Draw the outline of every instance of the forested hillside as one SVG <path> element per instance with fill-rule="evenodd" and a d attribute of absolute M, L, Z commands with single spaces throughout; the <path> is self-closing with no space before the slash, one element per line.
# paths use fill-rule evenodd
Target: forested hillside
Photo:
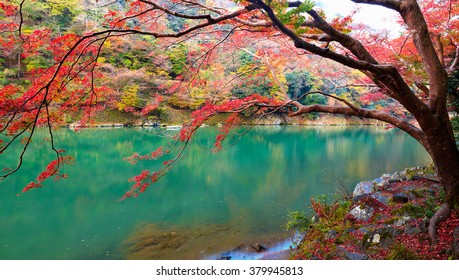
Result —
<path fill-rule="evenodd" d="M 335 103 L 333 99 L 320 94 L 305 95 L 309 92 L 322 91 L 355 102 L 359 102 L 366 108 L 385 108 L 393 102 L 384 98 L 372 84 L 360 73 L 347 71 L 337 64 L 329 62 L 326 68 L 317 66 L 317 58 L 307 54 L 296 57 L 297 51 L 292 49 L 275 33 L 269 34 L 271 40 L 260 40 L 257 33 L 248 36 L 236 27 L 222 24 L 207 34 L 199 34 L 178 40 L 157 41 L 153 36 L 128 34 L 121 36 L 111 36 L 88 43 L 85 47 L 85 53 L 78 58 L 85 64 L 79 71 L 90 71 L 92 76 L 70 77 L 60 89 L 62 98 L 53 101 L 54 106 L 65 106 L 63 114 L 55 115 L 55 122 L 63 125 L 74 122 L 83 116 L 92 115 L 99 110 L 125 112 L 134 119 L 149 120 L 161 120 L 170 113 L 170 109 L 198 109 L 206 102 L 217 103 L 254 94 L 282 99 L 285 94 L 305 105 Z M 10 93 L 18 94 L 27 91 L 35 79 L 41 75 L 51 75 L 46 70 L 58 63 L 62 56 L 80 36 L 108 28 L 116 24 L 116 17 L 128 16 L 123 24 L 135 29 L 142 24 L 138 18 L 128 18 L 133 9 L 131 1 L 102 1 L 74 0 L 70 1 L 46 0 L 40 1 L 13 1 L 13 5 L 2 3 L 3 20 L 0 47 L 0 84 L 3 88 L 3 97 L 8 99 Z M 187 26 L 188 20 L 168 15 L 163 32 L 176 32 Z M 13 32 L 18 28 L 17 7 L 21 3 L 21 33 Z M 336 23 L 345 26 L 352 23 L 351 17 Z M 189 15 L 196 15 L 201 12 L 197 9 L 187 9 Z M 91 65 L 91 61 L 96 53 L 98 62 Z M 83 118 L 83 125 L 92 118 Z M 359 97 L 363 91 L 371 94 Z M 94 89 L 94 94 L 89 93 L 88 88 Z M 226 5 L 234 5 L 227 1 Z M 395 106 L 391 110 L 397 112 Z"/>

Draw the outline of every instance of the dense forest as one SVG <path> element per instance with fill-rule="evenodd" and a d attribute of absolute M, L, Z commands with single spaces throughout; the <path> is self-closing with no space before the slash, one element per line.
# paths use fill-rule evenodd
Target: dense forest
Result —
<path fill-rule="evenodd" d="M 377 89 L 359 72 L 342 73 L 346 70 L 335 63 L 328 63 L 326 68 L 316 66 L 317 58 L 307 54 L 293 59 L 283 53 L 294 52 L 280 40 L 259 40 L 256 34 L 248 36 L 240 32 L 233 35 L 234 27 L 222 25 L 213 31 L 218 36 L 195 36 L 172 42 L 160 42 L 149 36 L 112 36 L 105 39 L 97 59 L 97 67 L 94 72 L 94 85 L 98 93 L 97 104 L 89 109 L 96 111 L 101 109 L 124 112 L 143 121 L 164 119 L 169 109 L 198 109 L 206 102 L 221 102 L 254 94 L 275 98 L 285 91 L 291 99 L 299 99 L 303 105 L 333 103 L 335 99 L 319 94 L 304 95 L 308 92 L 321 91 L 361 104 L 364 108 L 379 109 L 386 108 L 394 113 L 398 111 L 396 106 L 386 106 L 393 102 L 380 94 Z M 70 1 L 25 1 L 22 8 L 24 16 L 21 34 L 2 32 L 2 49 L 0 71 L 0 84 L 10 90 L 26 91 L 32 80 L 41 75 L 59 59 L 59 54 L 64 52 L 77 37 L 95 31 L 110 27 L 110 21 L 117 15 L 129 13 L 131 6 L 129 1 L 116 1 L 112 3 L 74 0 Z M 61 125 L 79 120 L 82 107 L 69 107 L 58 120 Z M 177 32 L 188 24 L 186 19 L 168 16 L 165 25 L 166 31 Z M 71 85 L 82 90 L 88 85 L 84 79 Z M 126 22 L 132 29 L 141 24 L 135 17 Z M 338 24 L 345 26 L 351 23 L 351 17 Z M 199 10 L 190 9 L 189 14 L 198 14 Z M 14 22 L 4 22 L 4 29 Z M 70 102 L 61 100 L 56 103 Z M 371 93 L 362 96 L 362 92 Z M 4 15 L 8 13 L 5 6 Z"/>

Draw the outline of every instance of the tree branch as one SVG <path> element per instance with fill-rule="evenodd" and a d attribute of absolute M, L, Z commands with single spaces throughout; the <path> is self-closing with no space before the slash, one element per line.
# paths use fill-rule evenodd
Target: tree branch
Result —
<path fill-rule="evenodd" d="M 446 103 L 447 74 L 439 59 L 429 34 L 428 27 L 421 10 L 416 0 L 404 0 L 400 6 L 399 12 L 412 34 L 414 44 L 420 56 L 429 79 L 430 90 L 429 97 L 429 103 L 428 105 L 431 112 L 442 118 L 447 118 Z"/>
<path fill-rule="evenodd" d="M 234 18 L 234 20 L 238 22 L 247 26 L 254 27 L 268 27 L 272 26 L 272 23 L 267 21 L 261 20 L 257 20 L 251 21 L 238 18 Z M 202 3 L 183 0 L 183 2 L 193 4 L 212 12 L 216 13 L 220 15 L 224 15 L 224 10 L 216 8 L 211 7 Z M 245 7 L 248 11 L 252 11 L 255 7 Z"/>
<path fill-rule="evenodd" d="M 365 48 L 360 42 L 352 37 L 337 30 L 325 21 L 318 13 L 313 10 L 308 11 L 308 13 L 314 20 L 315 27 L 321 30 L 345 47 L 347 49 L 360 60 L 362 60 L 372 64 L 379 64 L 376 60 Z"/>
<path fill-rule="evenodd" d="M 249 0 L 249 2 L 257 5 L 264 10 L 277 28 L 291 39 L 296 47 L 335 61 L 341 64 L 361 71 L 369 77 L 378 85 L 387 90 L 386 95 L 398 101 L 410 112 L 418 119 L 430 119 L 424 115 L 429 109 L 422 101 L 418 99 L 411 89 L 406 83 L 398 71 L 394 66 L 379 64 L 368 52 L 359 41 L 351 37 L 336 30 L 322 19 L 315 11 L 307 12 L 313 17 L 315 26 L 322 30 L 349 50 L 353 52 L 359 60 L 357 60 L 349 56 L 339 54 L 328 49 L 324 49 L 307 42 L 301 38 L 292 30 L 286 27 L 277 17 L 274 12 L 264 1 L 258 0 Z"/>
<path fill-rule="evenodd" d="M 298 110 L 290 114 L 290 116 L 296 116 L 313 112 L 347 115 L 350 116 L 355 116 L 382 121 L 393 125 L 401 129 L 406 132 L 419 141 L 423 144 L 427 144 L 427 139 L 424 133 L 418 128 L 408 122 L 393 116 L 387 114 L 377 110 L 369 110 L 355 107 L 341 106 L 319 105 L 315 104 L 315 105 L 302 106 L 298 108 Z M 348 105 L 348 102 L 345 103 Z M 332 97 L 336 99 L 338 98 Z M 339 99 L 339 97 L 338 100 L 343 101 Z"/>
<path fill-rule="evenodd" d="M 451 65 L 450 66 L 449 65 L 448 72 L 452 72 L 458 68 L 459 64 L 459 46 L 456 47 L 455 57 Z"/>

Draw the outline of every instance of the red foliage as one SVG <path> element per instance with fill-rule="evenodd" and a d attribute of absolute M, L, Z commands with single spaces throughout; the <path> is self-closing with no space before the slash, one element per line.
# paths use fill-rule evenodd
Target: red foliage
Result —
<path fill-rule="evenodd" d="M 5 16 L 10 17 L 14 16 L 16 15 L 18 11 L 18 7 L 16 5 L 12 4 L 8 4 L 1 2 L 0 3 L 0 8 L 5 14 Z"/>
<path fill-rule="evenodd" d="M 418 257 L 422 259 L 433 260 L 444 260 L 448 259 L 451 255 L 452 249 L 452 233 L 455 228 L 459 226 L 459 219 L 456 211 L 453 211 L 452 215 L 446 220 L 441 223 L 440 224 L 437 230 L 439 242 L 433 245 L 430 243 L 426 233 L 419 235 L 402 234 L 398 236 L 395 241 L 396 242 L 403 244 L 404 247 L 415 253 Z"/>
<path fill-rule="evenodd" d="M 69 156 L 63 156 L 59 155 L 58 158 L 50 162 L 45 170 L 36 178 L 35 182 L 31 182 L 21 191 L 24 192 L 28 191 L 34 188 L 38 188 L 42 187 L 42 182 L 51 177 L 55 177 L 53 178 L 58 179 L 66 178 L 68 176 L 65 174 L 60 174 L 61 165 L 74 163 L 73 162 L 73 157 Z M 65 151 L 59 151 L 59 153 L 63 153 Z"/>
<path fill-rule="evenodd" d="M 238 115 L 253 107 L 278 107 L 284 105 L 280 101 L 257 95 L 252 95 L 244 98 L 228 101 L 218 105 L 207 103 L 201 108 L 192 113 L 192 120 L 183 126 L 179 133 L 174 137 L 175 141 L 171 146 L 173 147 L 178 143 L 182 143 L 182 147 L 179 151 L 177 156 L 172 159 L 169 159 L 163 162 L 163 167 L 159 170 L 155 172 L 149 171 L 143 171 L 141 174 L 130 179 L 130 182 L 135 182 L 131 188 L 122 198 L 136 197 L 169 171 L 178 159 L 198 128 L 207 120 L 213 116 L 224 113 L 232 113 L 226 120 L 221 132 L 216 138 L 214 151 L 218 151 L 222 148 L 222 144 L 227 134 L 238 122 Z M 136 153 L 126 159 L 129 163 L 134 164 L 142 160 L 150 160 L 157 159 L 169 154 L 173 149 L 161 147 L 155 151 L 148 155 L 140 155 Z"/>
<path fill-rule="evenodd" d="M 221 150 L 223 142 L 231 129 L 236 126 L 239 122 L 239 118 L 237 113 L 232 113 L 225 121 L 224 125 L 220 130 L 220 134 L 217 135 L 214 146 L 214 152 L 217 152 Z"/>

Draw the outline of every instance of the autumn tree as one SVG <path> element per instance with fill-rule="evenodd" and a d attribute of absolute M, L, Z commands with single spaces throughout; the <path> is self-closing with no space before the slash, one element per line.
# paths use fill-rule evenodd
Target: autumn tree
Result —
<path fill-rule="evenodd" d="M 103 90 L 97 86 L 98 59 L 106 41 L 113 37 L 136 36 L 149 36 L 157 44 L 172 46 L 169 56 L 174 56 L 174 73 L 179 82 L 169 90 L 179 92 L 186 76 L 190 84 L 198 76 L 194 75 L 214 53 L 225 45 L 241 50 L 248 50 L 238 43 L 250 39 L 274 42 L 287 46 L 288 52 L 277 52 L 268 43 L 262 51 L 253 54 L 260 61 L 270 78 L 270 87 L 277 89 L 270 96 L 252 95 L 206 103 L 192 114 L 193 119 L 183 126 L 174 143 L 182 143 L 176 158 L 164 162 L 164 168 L 156 172 L 147 170 L 131 180 L 135 183 L 126 196 L 132 196 L 144 191 L 171 168 L 197 129 L 204 121 L 217 114 L 225 113 L 229 116 L 216 141 L 216 150 L 220 148 L 229 130 L 238 123 L 239 115 L 249 110 L 256 110 L 260 116 L 287 109 L 292 117 L 316 112 L 364 117 L 385 122 L 406 132 L 418 141 L 431 156 L 446 194 L 445 202 L 430 220 L 429 233 L 432 242 L 437 242 L 436 227 L 459 206 L 459 152 L 455 142 L 447 108 L 447 89 L 448 73 L 453 73 L 459 63 L 458 25 L 459 1 L 373 0 L 350 0 L 355 3 L 374 5 L 397 12 L 406 31 L 398 38 L 372 33 L 365 26 L 352 24 L 352 17 L 329 18 L 310 1 L 264 1 L 260 0 L 210 1 L 186 0 L 139 0 L 126 2 L 125 9 L 113 9 L 106 14 L 104 23 L 97 29 L 82 35 L 68 34 L 56 38 L 52 47 L 54 64 L 33 76 L 33 80 L 29 87 L 4 86 L 0 92 L 0 131 L 10 138 L 2 143 L 1 152 L 6 152 L 13 142 L 22 140 L 24 152 L 34 135 L 35 127 L 42 125 L 48 127 L 51 135 L 53 127 L 59 124 L 60 116 L 57 112 L 75 107 L 92 108 Z M 390 111 L 380 108 L 371 109 L 362 105 L 359 98 L 348 99 L 333 92 L 316 91 L 304 93 L 297 98 L 292 98 L 280 76 L 273 61 L 280 57 L 286 59 L 295 54 L 306 57 L 312 55 L 328 59 L 346 67 L 361 72 L 365 83 L 371 90 L 358 92 L 364 95 L 370 92 L 379 99 L 384 98 L 398 109 Z M 32 53 L 38 39 L 36 32 L 34 37 L 24 34 L 25 26 L 33 30 L 33 23 L 26 22 L 24 3 L 33 1 L 0 1 L 0 6 L 5 19 L 1 21 L 2 35 L 1 47 L 9 52 L 23 45 L 31 45 L 27 52 Z M 27 189 L 38 187 L 45 178 L 58 175 L 60 165 L 69 161 L 51 140 L 51 147 L 56 151 L 57 158 Z M 188 68 L 183 63 L 185 58 L 174 52 L 190 39 L 204 46 L 203 54 L 195 54 Z M 160 157 L 171 152 L 170 146 L 158 149 L 149 155 L 134 155 L 128 160 L 132 162 Z M 310 94 L 320 94 L 337 102 L 315 105 L 299 101 Z M 459 254 L 458 242 L 459 228 L 453 233 L 456 254 Z M 19 168 L 23 158 L 23 152 L 17 167 L 5 171 L 3 179 Z M 200 97 L 206 94 L 198 91 Z"/>

